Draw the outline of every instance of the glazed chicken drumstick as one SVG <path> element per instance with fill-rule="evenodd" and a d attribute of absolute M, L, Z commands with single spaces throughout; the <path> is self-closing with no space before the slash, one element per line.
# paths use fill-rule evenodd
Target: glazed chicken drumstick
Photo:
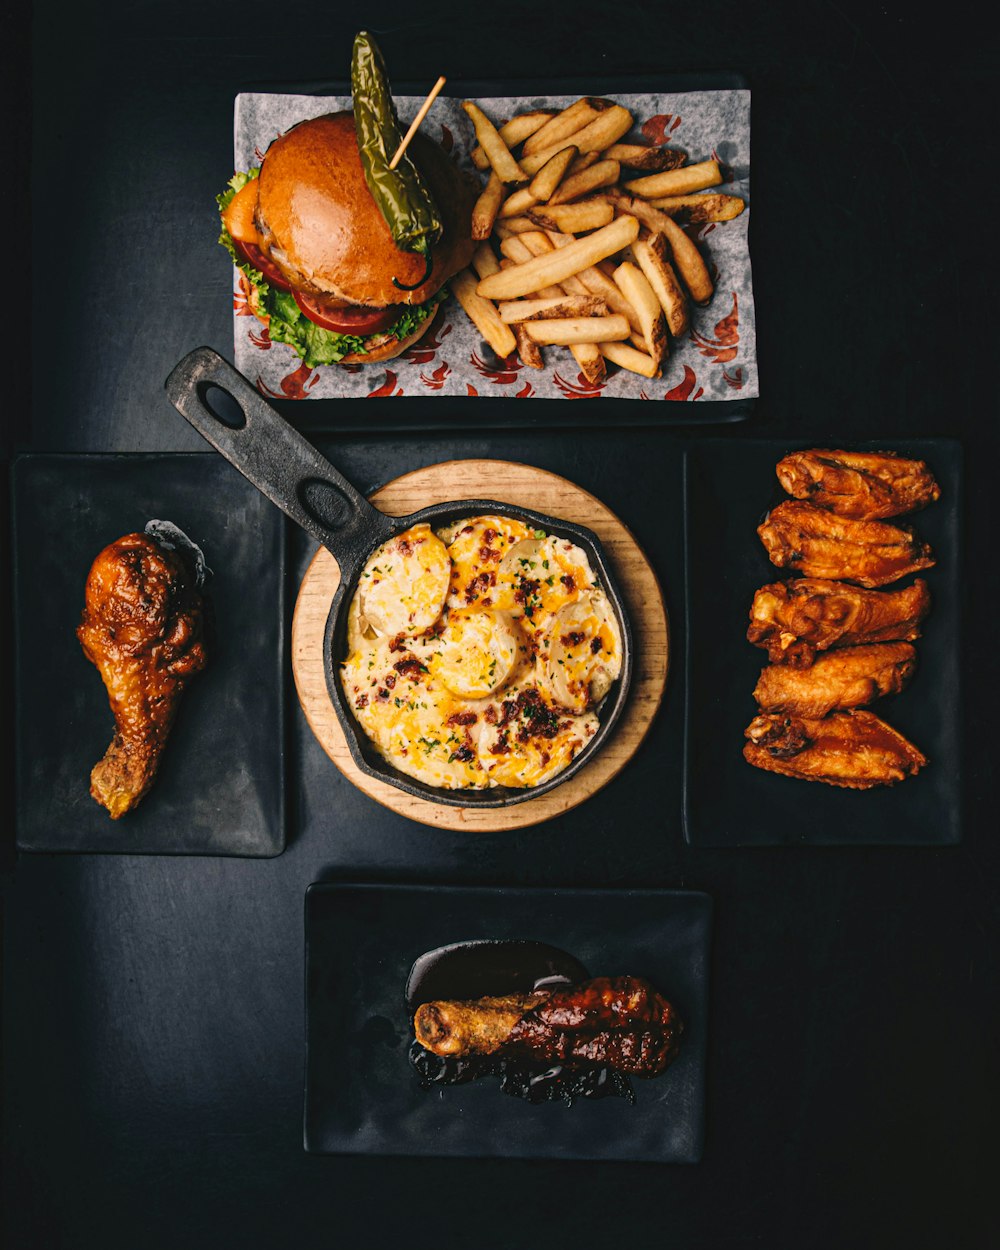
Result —
<path fill-rule="evenodd" d="M 882 522 L 857 520 L 839 516 L 809 503 L 789 499 L 773 509 L 757 531 L 773 565 L 797 569 L 809 577 L 850 580 L 870 589 L 893 582 L 910 573 L 933 566 L 935 562 L 931 549 L 909 530 Z"/>
<path fill-rule="evenodd" d="M 838 450 L 815 449 L 787 454 L 775 467 L 782 488 L 797 499 L 809 500 L 839 515 L 856 519 L 873 520 L 895 516 L 922 508 L 940 498 L 940 488 L 924 462 L 886 453 L 861 453 Z"/>
<path fill-rule="evenodd" d="M 414 1015 L 415 1038 L 424 1048 L 442 1056 L 463 1056 L 475 1054 L 529 1057 L 548 1063 L 604 1065 L 644 1079 L 659 1075 L 676 1056 L 683 1027 L 672 1005 L 642 978 L 625 976 L 616 978 L 599 977 L 578 985 L 521 996 L 424 1003 Z"/>
<path fill-rule="evenodd" d="M 110 544 L 96 557 L 86 581 L 85 610 L 76 634 L 88 659 L 97 667 L 106 686 L 116 731 L 103 758 L 91 772 L 91 794 L 116 820 L 136 806 L 151 788 L 187 680 L 205 666 L 202 601 L 183 559 L 142 533 L 131 533 Z"/>

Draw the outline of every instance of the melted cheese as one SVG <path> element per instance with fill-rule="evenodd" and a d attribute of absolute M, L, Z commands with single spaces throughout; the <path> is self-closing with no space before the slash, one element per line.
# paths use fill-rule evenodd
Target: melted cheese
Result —
<path fill-rule="evenodd" d="M 348 613 L 349 654 L 340 676 L 353 713 L 382 755 L 400 771 L 438 788 L 531 787 L 561 772 L 596 733 L 599 723 L 594 708 L 621 672 L 621 639 L 613 613 L 583 551 L 570 541 L 544 535 L 518 520 L 487 515 L 463 520 L 434 535 L 427 526 L 417 526 L 379 550 L 367 564 Z"/>

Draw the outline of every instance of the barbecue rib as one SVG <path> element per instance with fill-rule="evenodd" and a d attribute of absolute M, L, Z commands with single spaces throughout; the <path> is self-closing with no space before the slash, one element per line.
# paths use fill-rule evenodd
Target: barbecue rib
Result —
<path fill-rule="evenodd" d="M 444 1001 L 422 1004 L 415 1013 L 414 1028 L 417 1041 L 435 1054 L 453 1056 L 488 1054 L 536 1059 L 544 1063 L 609 1066 L 627 1074 L 645 1078 L 659 1075 L 676 1056 L 683 1026 L 670 1003 L 644 979 L 627 977 L 596 978 L 575 986 L 518 997 L 488 998 L 457 1002 Z"/>
<path fill-rule="evenodd" d="M 772 663 L 800 667 L 811 664 L 816 654 L 831 648 L 887 641 L 911 641 L 920 637 L 920 625 L 930 609 L 930 596 L 926 583 L 919 578 L 909 587 L 893 591 L 866 590 L 846 583 L 816 578 L 807 578 L 773 583 L 760 588 L 754 595 L 747 638 L 753 644 L 766 649 Z"/>
<path fill-rule="evenodd" d="M 804 780 L 825 782 L 836 787 L 865 790 L 880 785 L 891 785 L 916 773 L 929 761 L 909 741 L 872 713 L 865 711 L 836 712 L 820 719 L 761 713 L 746 729 L 745 759 L 755 767 Z"/>
<path fill-rule="evenodd" d="M 202 601 L 183 559 L 142 533 L 131 533 L 110 544 L 96 557 L 87 579 L 84 614 L 76 633 L 87 658 L 97 667 L 106 686 L 115 720 L 115 734 L 103 758 L 91 772 L 91 794 L 116 820 L 136 806 L 152 786 L 167 738 L 188 679 L 206 665 L 202 634 Z"/>
<path fill-rule="evenodd" d="M 857 520 L 841 517 L 809 503 L 789 500 L 774 508 L 757 530 L 773 565 L 798 569 L 809 577 L 850 580 L 870 588 L 889 584 L 910 573 L 932 566 L 935 562 L 931 549 L 909 530 L 882 522 Z"/>
<path fill-rule="evenodd" d="M 858 453 L 839 450 L 815 449 L 787 454 L 775 467 L 782 488 L 797 499 L 807 499 L 842 516 L 868 520 L 891 517 L 922 508 L 940 498 L 940 488 L 924 462 L 885 453 Z"/>
<path fill-rule="evenodd" d="M 822 717 L 833 711 L 861 707 L 880 697 L 901 691 L 910 679 L 916 663 L 916 650 L 907 641 L 838 649 L 820 657 L 809 668 L 795 668 L 784 665 L 772 665 L 763 670 L 753 693 L 758 705 L 765 711 L 814 718 Z"/>

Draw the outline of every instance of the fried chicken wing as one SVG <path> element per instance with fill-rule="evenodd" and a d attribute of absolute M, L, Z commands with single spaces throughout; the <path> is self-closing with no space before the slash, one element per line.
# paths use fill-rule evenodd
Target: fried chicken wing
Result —
<path fill-rule="evenodd" d="M 809 577 L 850 580 L 869 588 L 885 585 L 913 572 L 933 566 L 935 562 L 931 549 L 908 529 L 877 521 L 856 520 L 838 516 L 809 503 L 789 499 L 772 510 L 757 531 L 773 564 L 797 569 Z"/>
<path fill-rule="evenodd" d="M 783 665 L 773 665 L 763 669 L 753 694 L 763 711 L 815 718 L 822 717 L 833 711 L 861 707 L 882 696 L 901 691 L 909 681 L 916 664 L 916 649 L 906 641 L 845 648 L 820 656 L 809 668 L 794 668 Z"/>
<path fill-rule="evenodd" d="M 918 578 L 911 586 L 895 591 L 866 590 L 846 583 L 818 578 L 804 578 L 768 584 L 754 594 L 747 637 L 754 645 L 767 649 L 771 663 L 803 668 L 812 663 L 816 653 L 832 648 L 891 641 L 911 641 L 920 637 L 920 625 L 930 609 L 930 596 L 926 583 Z"/>
<path fill-rule="evenodd" d="M 842 516 L 870 520 L 892 517 L 922 508 L 940 498 L 940 488 L 924 461 L 908 459 L 888 453 L 860 453 L 837 450 L 813 449 L 788 454 L 775 467 L 782 488 L 799 500 L 809 500 Z"/>
<path fill-rule="evenodd" d="M 135 807 L 152 787 L 186 681 L 205 666 L 202 601 L 183 558 L 141 533 L 131 533 L 110 544 L 96 557 L 87 579 L 84 611 L 77 635 L 87 658 L 97 667 L 106 686 L 116 731 L 103 758 L 91 772 L 91 794 L 116 820 Z"/>
<path fill-rule="evenodd" d="M 521 997 L 485 998 L 459 1002 L 442 1001 L 422 1004 L 415 1013 L 414 1028 L 417 1041 L 436 1054 L 451 1056 L 478 1054 L 506 1055 L 538 1059 L 544 1063 L 567 1063 L 573 1065 L 606 1065 L 633 1076 L 654 1077 L 664 1070 L 676 1055 L 683 1026 L 671 1004 L 644 979 L 627 977 L 593 979 L 581 984 Z"/>
<path fill-rule="evenodd" d="M 756 716 L 745 732 L 744 756 L 754 767 L 809 781 L 820 781 L 841 788 L 865 790 L 881 785 L 892 785 L 918 772 L 928 762 L 925 756 L 902 735 L 872 713 L 860 710 L 835 713 L 820 719 L 766 713 Z"/>

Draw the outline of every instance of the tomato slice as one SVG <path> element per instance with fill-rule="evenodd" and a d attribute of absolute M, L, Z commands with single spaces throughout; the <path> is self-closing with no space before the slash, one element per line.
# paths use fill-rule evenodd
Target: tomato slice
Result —
<path fill-rule="evenodd" d="M 233 245 L 237 253 L 254 268 L 260 271 L 265 281 L 283 291 L 290 292 L 292 288 L 276 265 L 254 244 L 233 239 Z"/>
<path fill-rule="evenodd" d="M 388 328 L 397 320 L 400 313 L 399 306 L 390 306 L 383 308 L 353 305 L 341 308 L 332 305 L 321 299 L 294 290 L 294 298 L 301 311 L 313 322 L 321 327 L 340 334 L 348 334 L 363 338 Z"/>

